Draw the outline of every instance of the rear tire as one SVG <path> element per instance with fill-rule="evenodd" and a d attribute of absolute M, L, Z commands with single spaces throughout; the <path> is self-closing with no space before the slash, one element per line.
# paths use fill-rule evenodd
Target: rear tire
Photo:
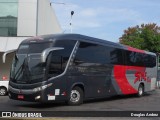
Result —
<path fill-rule="evenodd" d="M 4 87 L 0 87 L 0 96 L 5 96 L 7 93 L 7 89 Z"/>
<path fill-rule="evenodd" d="M 83 97 L 84 93 L 82 89 L 79 87 L 74 87 L 70 92 L 70 94 L 69 99 L 67 103 L 69 104 L 67 105 L 79 105 L 83 103 Z"/>
<path fill-rule="evenodd" d="M 144 87 L 141 83 L 138 88 L 138 91 L 137 96 L 140 97 L 144 95 Z"/>

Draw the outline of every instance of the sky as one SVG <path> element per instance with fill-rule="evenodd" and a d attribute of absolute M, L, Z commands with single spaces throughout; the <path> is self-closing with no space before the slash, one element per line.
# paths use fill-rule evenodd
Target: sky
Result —
<path fill-rule="evenodd" d="M 127 28 L 129 27 L 133 27 L 137 25 L 152 23 L 157 23 L 155 24 L 160 25 L 160 0 L 49 0 L 54 3 L 52 3 L 53 8 L 55 11 L 58 20 L 64 33 L 70 33 L 71 31 L 70 27 L 71 17 L 71 11 L 74 11 L 74 15 L 72 17 L 72 23 L 73 33 L 76 33 L 94 37 L 102 39 L 109 40 L 107 41 L 119 42 L 119 39 Z"/>

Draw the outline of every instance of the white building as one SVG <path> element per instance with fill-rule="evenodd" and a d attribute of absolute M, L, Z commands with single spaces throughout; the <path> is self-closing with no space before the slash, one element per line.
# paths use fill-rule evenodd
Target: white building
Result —
<path fill-rule="evenodd" d="M 21 41 L 29 37 L 34 36 L 46 34 L 62 33 L 62 31 L 55 14 L 53 9 L 50 4 L 50 0 L 0 0 L 0 59 L 0 80 L 3 79 L 8 79 L 9 77 L 9 73 L 13 56 L 15 54 L 8 54 L 6 59 L 6 63 L 2 63 L 2 56 L 5 51 L 11 50 L 13 49 L 17 49 Z"/>

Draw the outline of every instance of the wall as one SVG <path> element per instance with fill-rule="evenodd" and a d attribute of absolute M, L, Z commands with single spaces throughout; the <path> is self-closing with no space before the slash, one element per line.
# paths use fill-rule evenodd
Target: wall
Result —
<path fill-rule="evenodd" d="M 1 44 L 0 45 L 0 52 L 9 51 L 7 50 L 17 49 L 19 45 L 21 42 L 22 41 L 27 38 L 29 37 L 0 37 Z"/>
<path fill-rule="evenodd" d="M 36 34 L 36 29 L 37 13 L 37 0 L 19 0 L 18 7 L 18 21 L 17 36 L 35 36 Z"/>
<path fill-rule="evenodd" d="M 53 9 L 50 5 L 50 4 L 49 0 L 38 0 L 38 35 L 49 34 L 62 33 L 62 30 L 58 22 L 57 18 Z"/>

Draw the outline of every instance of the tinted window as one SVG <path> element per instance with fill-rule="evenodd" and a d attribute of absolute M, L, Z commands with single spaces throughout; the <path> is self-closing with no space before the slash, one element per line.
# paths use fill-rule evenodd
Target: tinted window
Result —
<path fill-rule="evenodd" d="M 134 66 L 147 67 L 155 67 L 156 65 L 156 56 L 152 55 L 150 55 L 143 53 L 136 52 L 130 51 L 125 51 L 125 57 L 126 65 L 130 66 Z"/>
<path fill-rule="evenodd" d="M 43 51 L 44 50 L 50 47 L 52 47 L 52 43 L 46 42 L 44 43 L 40 43 L 30 44 L 29 47 L 29 53 L 42 53 Z"/>
<path fill-rule="evenodd" d="M 50 42 L 45 42 L 43 43 L 39 43 L 25 44 L 21 44 L 18 49 L 17 53 L 20 54 L 24 54 L 39 53 L 43 53 L 41 52 L 47 48 L 52 47 L 52 43 Z"/>
<path fill-rule="evenodd" d="M 123 60 L 124 62 L 123 57 L 123 53 L 121 49 L 119 49 L 111 47 L 107 47 L 107 55 L 110 59 L 109 65 L 110 64 L 119 65 L 123 65 L 124 64 Z"/>
<path fill-rule="evenodd" d="M 20 54 L 27 54 L 28 53 L 29 45 L 28 44 L 24 45 L 26 44 L 23 45 L 23 44 L 19 46 L 17 53 Z"/>
<path fill-rule="evenodd" d="M 116 48 L 109 46 L 105 46 L 94 44 L 89 43 L 81 42 L 79 46 L 79 48 L 76 54 L 75 61 L 74 59 L 75 64 L 86 63 L 97 63 L 104 64 L 121 65 L 133 66 L 148 67 L 155 67 L 156 65 L 156 56 L 152 55 L 150 55 L 143 53 L 136 52 L 124 50 L 117 48 Z"/>
<path fill-rule="evenodd" d="M 76 55 L 75 62 L 78 63 L 78 62 L 81 63 L 93 63 L 110 64 L 123 64 L 123 57 L 122 50 L 108 46 L 105 46 L 94 44 L 81 42 L 78 50 Z"/>
<path fill-rule="evenodd" d="M 74 61 L 76 63 L 98 63 L 105 64 L 107 62 L 106 58 L 107 60 L 106 50 L 104 46 L 102 46 L 94 44 L 81 42 L 79 46 L 79 48 L 77 52 L 76 57 Z"/>
<path fill-rule="evenodd" d="M 65 69 L 67 64 L 72 51 L 76 42 L 77 41 L 62 40 L 58 40 L 60 41 L 56 41 L 54 44 L 55 47 L 62 47 L 65 49 L 53 51 L 49 56 L 48 63 L 48 76 L 49 78 L 55 76 L 56 76 L 64 72 Z"/>
<path fill-rule="evenodd" d="M 0 12 L 1 10 L 0 15 L 0 36 L 17 36 L 17 24 L 18 8 L 18 0 L 0 0 Z"/>

